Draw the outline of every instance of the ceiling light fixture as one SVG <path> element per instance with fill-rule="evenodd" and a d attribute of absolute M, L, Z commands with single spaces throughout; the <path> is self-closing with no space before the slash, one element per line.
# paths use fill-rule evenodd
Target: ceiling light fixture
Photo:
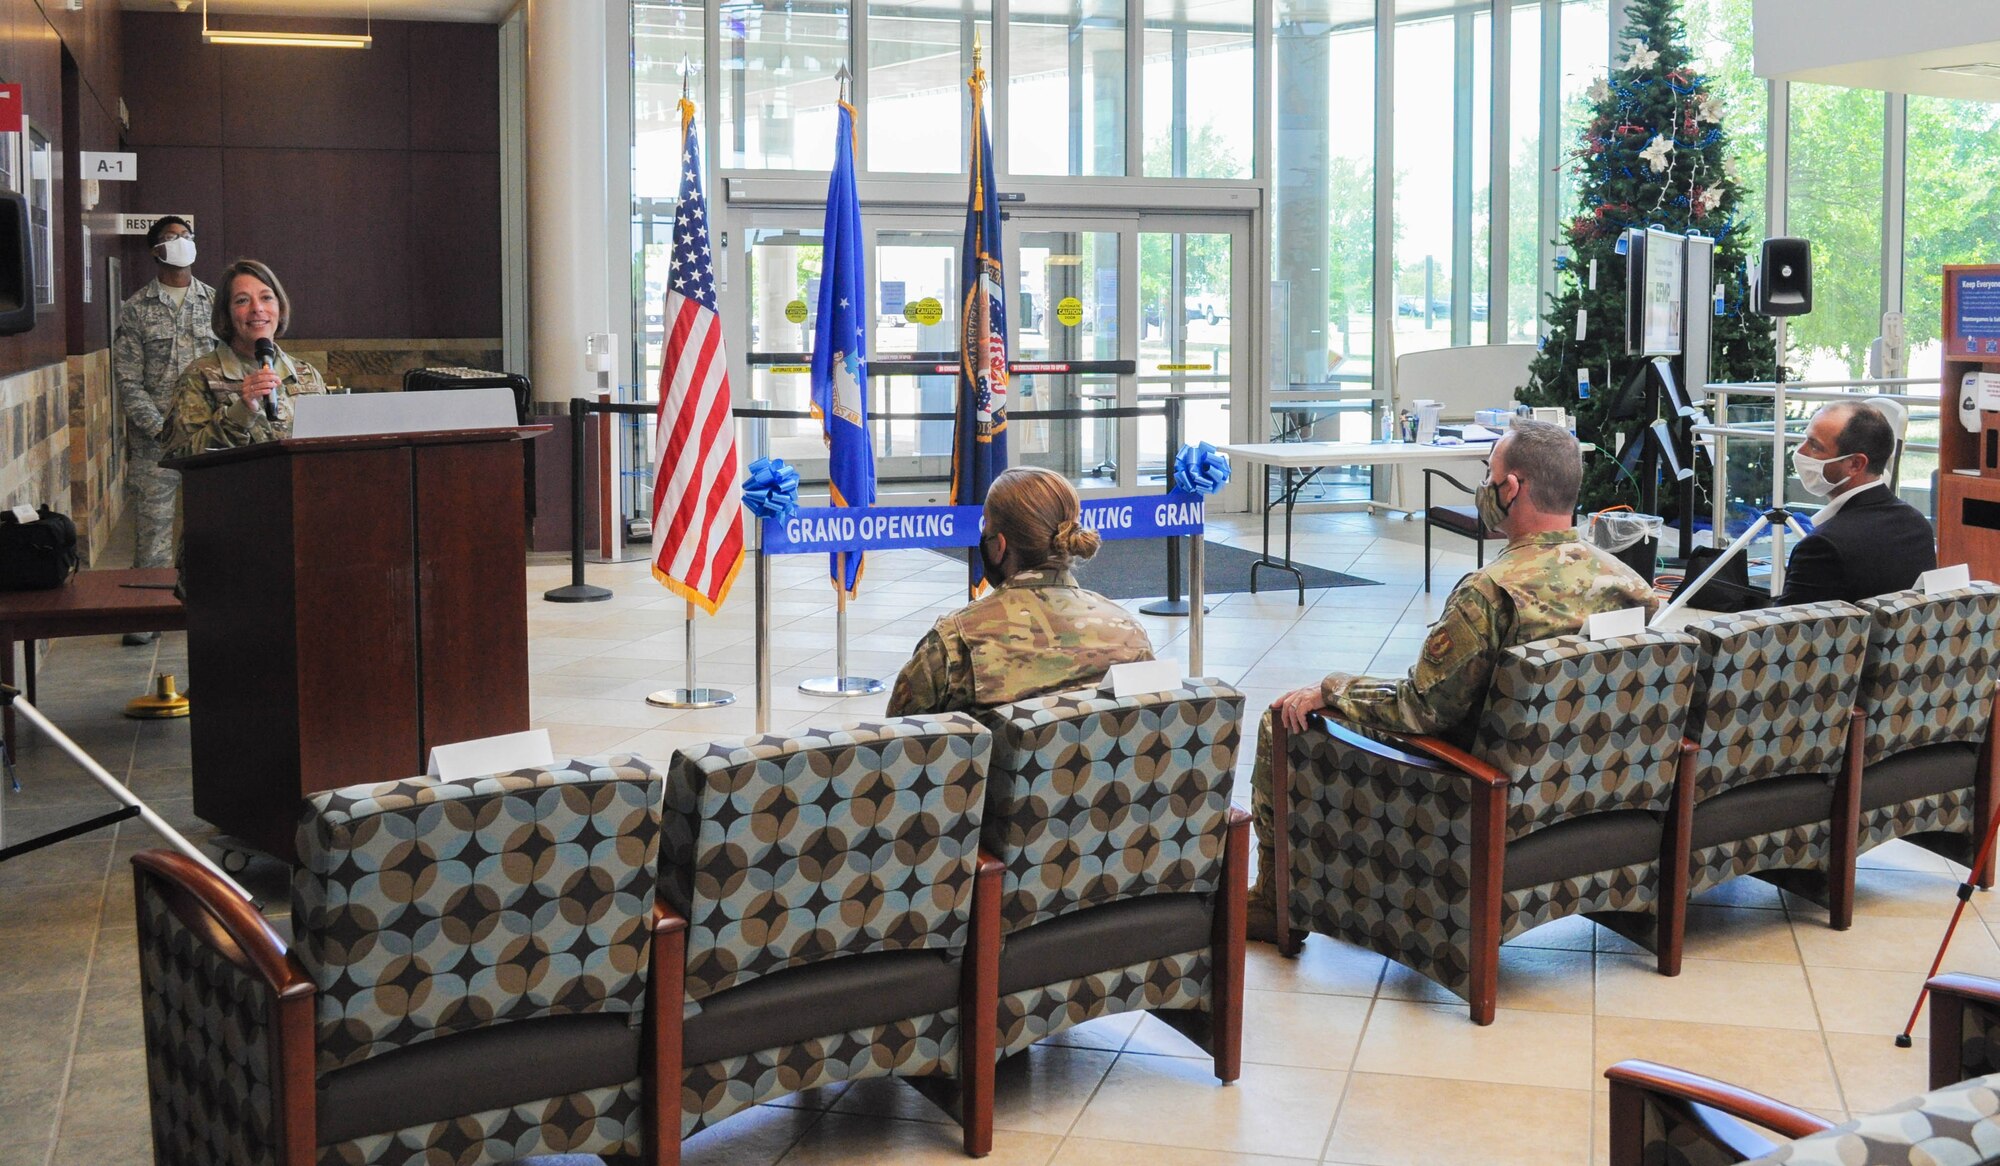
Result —
<path fill-rule="evenodd" d="M 1987 78 L 2000 78 L 2000 63 L 1988 62 L 1974 62 L 1964 64 L 1945 66 L 1927 66 L 1927 71 Z"/>
<path fill-rule="evenodd" d="M 208 0 L 203 0 L 203 41 L 208 44 L 354 49 L 366 49 L 372 47 L 372 0 L 368 1 L 364 18 L 366 31 L 361 34 L 334 34 L 239 30 L 212 30 L 208 23 Z"/>

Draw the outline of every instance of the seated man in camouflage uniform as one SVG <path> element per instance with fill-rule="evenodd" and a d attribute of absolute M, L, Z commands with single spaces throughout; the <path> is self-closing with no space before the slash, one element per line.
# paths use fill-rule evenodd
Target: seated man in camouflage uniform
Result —
<path fill-rule="evenodd" d="M 1460 582 L 1429 632 L 1420 657 L 1404 678 L 1381 678 L 1333 672 L 1317 684 L 1286 693 L 1266 712 L 1260 728 L 1252 781 L 1259 875 L 1251 893 L 1248 927 L 1250 939 L 1275 942 L 1269 719 L 1275 714 L 1293 731 L 1304 730 L 1309 714 L 1321 711 L 1366 732 L 1440 736 L 1462 747 L 1470 745 L 1496 659 L 1503 649 L 1580 631 L 1589 615 L 1633 607 L 1653 610 L 1658 604 L 1651 584 L 1608 553 L 1580 541 L 1573 525 L 1582 469 L 1579 445 L 1568 431 L 1548 423 L 1520 420 L 1493 448 L 1487 478 L 1478 488 L 1477 508 L 1487 527 L 1507 535 L 1510 541 L 1498 557 Z"/>
<path fill-rule="evenodd" d="M 1149 637 L 1134 618 L 1114 601 L 1078 586 L 1069 565 L 1094 555 L 1100 536 L 1080 524 L 1079 500 L 1067 479 L 1040 467 L 1017 467 L 1000 474 L 988 489 L 979 551 L 995 591 L 936 621 L 898 677 L 886 711 L 892 716 L 985 709 L 1034 696 L 1095 685 L 1114 664 L 1153 659 Z"/>

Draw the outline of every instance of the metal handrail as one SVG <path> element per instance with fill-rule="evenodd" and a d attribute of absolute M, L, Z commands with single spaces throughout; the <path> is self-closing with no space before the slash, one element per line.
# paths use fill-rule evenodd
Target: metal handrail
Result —
<path fill-rule="evenodd" d="M 1795 389 L 1816 389 L 1846 387 L 1867 387 L 1881 385 L 1922 384 L 1937 384 L 1941 379 L 1936 377 L 1876 378 L 1862 377 L 1843 380 L 1797 381 L 1787 380 L 1782 384 L 1788 394 Z M 1779 382 L 1771 381 L 1737 382 L 1710 383 L 1706 386 L 1710 391 L 1729 392 L 1752 389 L 1776 389 Z"/>
<path fill-rule="evenodd" d="M 1889 393 L 1871 393 L 1865 396 L 1860 393 L 1821 390 L 1795 391 L 1788 383 L 1783 393 L 1788 400 L 1815 401 L 1825 402 L 1882 399 L 1932 406 L 1942 400 L 1942 396 Z M 1775 398 L 1778 391 L 1774 388 L 1767 389 L 1759 386 L 1731 386 L 1727 392 L 1721 392 L 1721 386 L 1710 385 L 1709 389 L 1719 397 L 1744 396 L 1759 398 Z M 1936 380 L 1926 383 L 1939 384 Z"/>
<path fill-rule="evenodd" d="M 1843 380 L 1713 383 L 1705 385 L 1721 424 L 1690 427 L 1692 433 L 1714 437 L 1711 464 L 1715 480 L 1711 486 L 1712 525 L 1718 539 L 1727 524 L 1728 439 L 1733 436 L 1770 442 L 1772 453 L 1772 506 L 1783 506 L 1786 475 L 1786 446 L 1804 441 L 1804 434 L 1792 432 L 1782 423 L 1784 408 L 1790 401 L 1835 402 L 1881 398 L 1920 408 L 1937 408 L 1942 418 L 1944 403 L 1943 377 L 1866 377 Z M 1729 423 L 1727 413 L 1732 395 L 1772 401 L 1774 417 L 1770 422 Z M 1772 531 L 1773 589 L 1782 586 L 1784 530 L 1779 526 Z M 1891 386 L 1937 386 L 1937 395 L 1872 391 Z M 1940 446 L 1930 443 L 1914 443 L 1904 439 L 1901 452 L 1937 453 Z M 1891 469 L 1900 474 L 1900 453 Z"/>

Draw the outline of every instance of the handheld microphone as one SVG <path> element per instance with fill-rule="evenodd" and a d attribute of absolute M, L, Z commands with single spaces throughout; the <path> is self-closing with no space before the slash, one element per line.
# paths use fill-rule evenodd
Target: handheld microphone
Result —
<path fill-rule="evenodd" d="M 255 343 L 254 350 L 261 369 L 270 370 L 274 365 L 276 350 L 274 342 L 268 338 L 260 338 Z M 275 392 L 263 398 L 263 406 L 268 419 L 274 422 L 279 420 L 273 399 Z"/>

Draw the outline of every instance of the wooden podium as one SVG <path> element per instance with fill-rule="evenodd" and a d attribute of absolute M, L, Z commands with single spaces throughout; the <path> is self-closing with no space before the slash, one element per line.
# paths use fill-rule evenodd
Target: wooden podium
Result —
<path fill-rule="evenodd" d="M 183 473 L 183 554 L 189 658 L 194 809 L 200 817 L 260 850 L 291 859 L 301 798 L 315 791 L 422 774 L 431 746 L 529 728 L 523 483 L 518 443 L 548 428 L 532 426 L 379 436 L 294 439 L 212 452 L 170 463 Z"/>

